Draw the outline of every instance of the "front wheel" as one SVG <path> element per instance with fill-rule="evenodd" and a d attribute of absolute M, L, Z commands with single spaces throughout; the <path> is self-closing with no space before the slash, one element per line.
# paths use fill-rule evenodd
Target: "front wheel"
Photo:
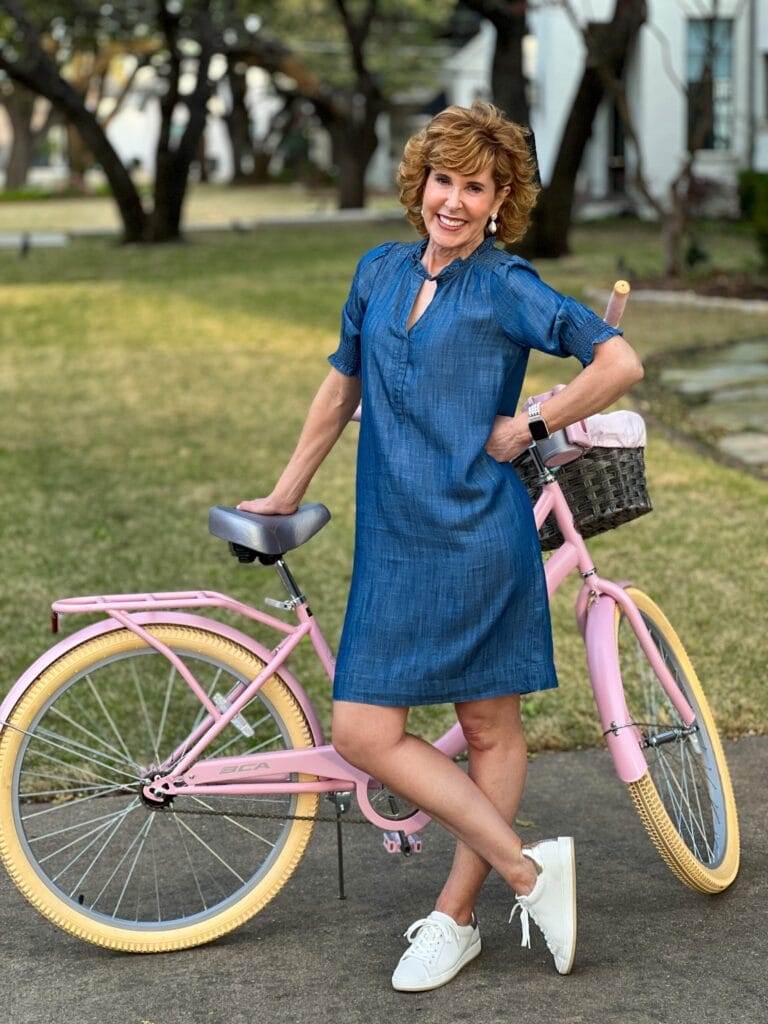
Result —
<path fill-rule="evenodd" d="M 621 676 L 630 717 L 638 730 L 649 771 L 628 787 L 643 825 L 668 867 L 680 881 L 697 891 L 710 894 L 724 890 L 735 880 L 739 865 L 739 826 L 730 775 L 713 716 L 693 667 L 680 640 L 660 608 L 644 592 L 627 587 L 627 594 L 634 601 L 664 662 L 695 713 L 697 730 L 688 732 L 661 685 L 622 609 L 617 604 L 615 623 Z"/>
<path fill-rule="evenodd" d="M 204 718 L 204 708 L 169 661 L 130 630 L 120 629 L 82 643 L 45 669 L 14 709 L 0 737 L 0 858 L 23 895 L 45 916 L 65 930 L 89 942 L 128 952 L 156 952 L 185 948 L 215 939 L 246 921 L 274 897 L 294 872 L 309 842 L 319 798 L 317 793 L 276 793 L 253 796 L 175 796 L 164 806 L 150 806 L 143 797 L 143 778 L 175 751 L 181 751 Z M 309 747 L 313 742 L 309 726 L 295 696 L 278 675 L 271 676 L 243 711 L 239 729 L 231 722 L 204 753 L 202 758 Z M 174 624 L 157 624 L 146 628 L 179 655 L 212 699 L 223 699 L 236 686 L 254 679 L 265 666 L 254 654 L 214 631 Z M 307 781 L 314 777 L 293 774 L 290 781 Z"/>

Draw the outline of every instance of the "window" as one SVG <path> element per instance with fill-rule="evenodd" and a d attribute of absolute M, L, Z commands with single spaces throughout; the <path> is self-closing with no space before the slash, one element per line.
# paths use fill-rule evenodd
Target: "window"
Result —
<path fill-rule="evenodd" d="M 733 19 L 721 18 L 703 18 L 688 20 L 687 43 L 688 130 L 688 147 L 729 151 L 732 145 L 733 113 L 733 84 L 732 75 L 733 53 Z"/>

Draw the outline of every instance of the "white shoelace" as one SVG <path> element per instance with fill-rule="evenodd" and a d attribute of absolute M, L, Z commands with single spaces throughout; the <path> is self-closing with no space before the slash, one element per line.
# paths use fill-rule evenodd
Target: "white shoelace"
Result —
<path fill-rule="evenodd" d="M 520 917 L 522 936 L 521 946 L 531 948 L 529 913 L 526 907 L 517 900 L 514 905 L 510 914 L 509 923 L 511 923 L 517 910 L 521 911 Z"/>
<path fill-rule="evenodd" d="M 449 940 L 451 936 L 448 925 L 443 921 L 427 918 L 422 918 L 412 923 L 403 935 L 412 944 L 408 954 L 420 959 L 430 961 L 436 958 L 439 953 L 443 943 Z M 420 928 L 415 938 L 414 933 Z"/>
<path fill-rule="evenodd" d="M 521 911 L 520 916 L 522 936 L 521 946 L 531 948 L 529 911 L 518 899 L 512 909 L 508 923 L 511 923 L 517 910 Z M 558 944 L 553 944 L 545 931 L 534 917 L 541 930 L 545 940 L 547 947 L 554 956 L 559 955 L 560 950 Z"/>

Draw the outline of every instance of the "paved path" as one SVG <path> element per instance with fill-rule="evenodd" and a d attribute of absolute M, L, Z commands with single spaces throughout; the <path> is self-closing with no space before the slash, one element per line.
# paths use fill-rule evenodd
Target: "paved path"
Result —
<path fill-rule="evenodd" d="M 390 989 L 390 974 L 405 944 L 402 933 L 412 920 L 427 913 L 451 860 L 452 839 L 435 824 L 425 831 L 425 853 L 409 859 L 384 853 L 377 830 L 350 825 L 345 832 L 347 900 L 337 900 L 334 827 L 319 824 L 307 855 L 283 893 L 251 922 L 213 945 L 176 954 L 142 957 L 113 954 L 82 944 L 55 929 L 26 905 L 3 874 L 0 878 L 0 950 L 5 980 L 1 1020 L 21 1024 L 304 1024 L 329 1021 L 345 1024 L 390 1024 L 393 1020 L 446 1024 L 465 1020 L 486 1024 L 764 1024 L 768 1019 L 766 879 L 768 738 L 750 738 L 727 746 L 742 821 L 743 863 L 740 877 L 728 893 L 713 898 L 696 895 L 673 880 L 649 843 L 603 750 L 542 755 L 533 760 L 521 819 L 535 822 L 524 834 L 532 838 L 570 831 L 576 838 L 579 875 L 580 940 L 573 975 L 560 978 L 535 926 L 532 952 L 521 948 L 519 926 L 506 924 L 513 900 L 499 876 L 490 876 L 478 904 L 484 952 L 449 985 L 430 993 L 407 995 Z"/>

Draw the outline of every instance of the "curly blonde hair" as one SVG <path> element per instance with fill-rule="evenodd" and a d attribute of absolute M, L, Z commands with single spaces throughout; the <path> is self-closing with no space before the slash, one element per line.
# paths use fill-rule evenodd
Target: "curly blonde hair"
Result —
<path fill-rule="evenodd" d="M 423 237 L 428 234 L 421 212 L 424 187 L 431 167 L 436 166 L 465 175 L 477 173 L 489 166 L 497 189 L 509 186 L 510 190 L 499 208 L 496 237 L 502 242 L 511 243 L 520 240 L 526 233 L 539 192 L 535 161 L 527 140 L 531 133 L 528 129 L 509 120 L 500 109 L 488 102 L 474 101 L 470 109 L 455 105 L 446 108 L 432 118 L 428 124 L 407 141 L 397 175 L 400 202 L 405 209 L 406 217 Z"/>

